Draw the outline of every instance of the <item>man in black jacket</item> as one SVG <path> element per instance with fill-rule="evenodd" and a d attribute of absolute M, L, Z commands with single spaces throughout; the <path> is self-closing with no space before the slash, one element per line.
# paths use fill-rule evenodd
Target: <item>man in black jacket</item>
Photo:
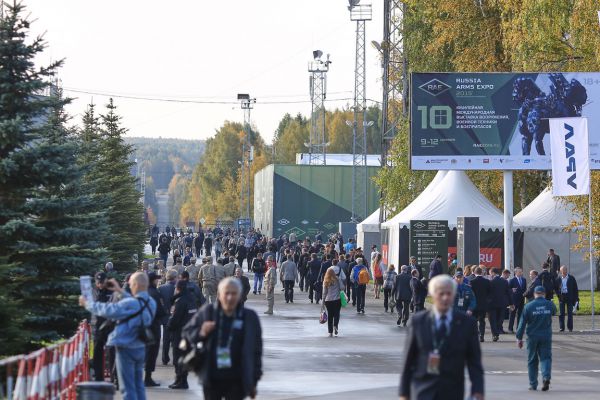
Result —
<path fill-rule="evenodd" d="M 174 294 L 177 277 L 177 271 L 173 270 L 169 270 L 166 275 L 167 282 L 158 287 L 158 290 L 161 296 L 162 303 L 166 312 L 161 321 L 162 327 L 162 361 L 163 365 L 167 365 L 170 362 L 169 353 L 171 346 L 171 334 L 167 327 L 170 312 Z"/>
<path fill-rule="evenodd" d="M 397 326 L 399 326 L 402 322 L 403 326 L 406 326 L 409 316 L 409 307 L 412 296 L 411 283 L 412 276 L 409 273 L 409 267 L 404 264 L 401 268 L 401 273 L 397 275 L 394 288 L 394 296 L 396 303 L 396 307 L 398 314 Z"/>
<path fill-rule="evenodd" d="M 485 325 L 486 327 L 485 319 L 489 304 L 490 298 L 490 281 L 482 276 L 483 270 L 481 266 L 476 267 L 474 272 L 475 278 L 471 282 L 471 286 L 475 295 L 476 301 L 476 307 L 473 314 L 474 318 L 478 321 L 479 337 L 480 342 L 484 342 Z"/>
<path fill-rule="evenodd" d="M 431 262 L 430 264 L 429 273 L 429 279 L 431 279 L 434 277 L 443 273 L 443 269 L 441 261 L 442 257 L 441 255 L 437 255 Z"/>
<path fill-rule="evenodd" d="M 307 279 L 309 287 L 308 290 L 309 293 L 308 296 L 312 304 L 314 299 L 318 304 L 320 300 L 320 292 L 319 287 L 315 287 L 315 285 L 318 281 L 321 268 L 321 262 L 317 258 L 317 254 L 313 253 L 310 255 L 311 259 L 308 264 L 308 272 Z"/>
<path fill-rule="evenodd" d="M 415 399 L 420 400 L 434 400 L 438 399 L 451 400 L 464 399 L 465 386 L 464 371 L 466 365 L 471 382 L 471 399 L 483 400 L 484 390 L 484 375 L 481 359 L 480 345 L 477 339 L 477 332 L 476 322 L 461 311 L 452 308 L 457 286 L 449 275 L 440 275 L 432 279 L 428 285 L 433 304 L 431 309 L 417 313 L 413 317 L 407 334 L 404 354 L 403 369 L 400 380 L 399 394 L 401 400 Z"/>
<path fill-rule="evenodd" d="M 172 389 L 188 389 L 187 372 L 182 367 L 179 361 L 184 354 L 179 347 L 183 328 L 197 311 L 196 301 L 188 289 L 188 283 L 183 280 L 179 280 L 176 285 L 171 314 L 168 324 L 168 328 L 172 335 L 173 355 L 176 377 L 175 382 L 168 387 Z"/>
<path fill-rule="evenodd" d="M 164 307 L 161 295 L 157 288 L 157 284 L 161 276 L 153 272 L 148 273 L 149 283 L 148 292 L 149 296 L 153 298 L 156 304 L 156 312 L 150 328 L 155 340 L 152 344 L 146 346 L 145 373 L 145 378 L 144 383 L 146 387 L 155 387 L 161 385 L 152 379 L 152 373 L 154 372 L 160 345 L 161 323 L 164 317 L 168 315 Z"/>
<path fill-rule="evenodd" d="M 539 279 L 541 283 L 545 290 L 545 296 L 546 300 L 553 300 L 553 295 L 555 291 L 556 278 L 556 274 L 553 274 L 550 270 L 550 265 L 547 263 L 542 263 L 542 271 L 539 275 Z"/>
<path fill-rule="evenodd" d="M 105 318 L 93 315 L 92 316 L 92 322 L 94 346 L 94 352 L 92 362 L 94 373 L 94 377 L 95 381 L 104 381 L 104 350 L 108 337 L 114 326 L 112 323 L 106 322 Z M 106 286 L 107 278 L 107 274 L 103 272 L 98 272 L 95 276 L 95 284 L 96 290 L 94 291 L 95 301 L 105 303 L 110 302 L 112 297 L 112 292 Z"/>
<path fill-rule="evenodd" d="M 239 302 L 241 290 L 240 282 L 233 278 L 226 278 L 220 282 L 218 289 L 218 298 L 216 304 L 208 304 L 201 309 L 186 326 L 183 334 L 186 340 L 191 346 L 196 346 L 199 342 L 203 343 L 204 352 L 205 356 L 201 360 L 201 364 L 196 372 L 199 376 L 203 387 L 204 396 L 205 400 L 240 399 L 247 397 L 256 398 L 257 385 L 262 375 L 262 332 L 258 315 L 252 310 L 244 308 Z"/>
<path fill-rule="evenodd" d="M 492 338 L 494 342 L 499 341 L 499 335 L 503 332 L 502 325 L 506 308 L 510 305 L 511 311 L 514 308 L 512 299 L 509 288 L 508 282 L 500 276 L 500 272 L 498 268 L 492 268 L 491 273 L 492 278 L 490 282 L 490 288 L 489 317 L 490 326 L 492 334 Z"/>
<path fill-rule="evenodd" d="M 304 247 L 299 257 L 298 262 L 298 267 L 300 279 L 299 282 L 299 286 L 301 291 L 308 290 L 308 285 L 304 282 L 307 282 L 308 264 L 310 257 L 306 247 Z"/>
<path fill-rule="evenodd" d="M 578 286 L 576 280 L 572 275 L 568 274 L 568 270 L 566 266 L 560 266 L 560 273 L 556 281 L 556 292 L 559 299 L 559 326 L 562 333 L 565 329 L 565 308 L 567 313 L 567 327 L 570 333 L 573 329 L 573 308 L 579 300 Z"/>
<path fill-rule="evenodd" d="M 420 275 L 418 269 L 413 269 L 411 272 L 412 277 L 410 283 L 412 294 L 412 303 L 414 307 L 414 311 L 417 312 L 424 310 L 424 304 L 427 294 L 427 290 L 425 286 L 420 279 Z"/>
<path fill-rule="evenodd" d="M 549 264 L 549 269 L 551 273 L 555 276 L 558 276 L 559 269 L 561 266 L 560 257 L 559 255 L 555 253 L 554 249 L 549 249 L 548 253 L 548 257 L 546 263 Z"/>
<path fill-rule="evenodd" d="M 533 270 L 529 271 L 530 283 L 526 290 L 523 294 L 523 296 L 528 302 L 533 300 L 534 298 L 534 291 L 537 286 L 542 286 L 541 282 L 539 278 L 539 274 L 537 270 Z"/>

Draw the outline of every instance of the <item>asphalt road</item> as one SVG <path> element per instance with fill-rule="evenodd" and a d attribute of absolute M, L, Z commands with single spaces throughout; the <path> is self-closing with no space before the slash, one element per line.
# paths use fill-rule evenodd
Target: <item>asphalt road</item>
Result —
<path fill-rule="evenodd" d="M 264 346 L 264 375 L 258 386 L 258 399 L 298 399 L 323 398 L 326 394 L 328 399 L 397 399 L 397 388 L 406 330 L 395 325 L 396 318 L 383 312 L 382 300 L 372 300 L 372 294 L 368 294 L 366 315 L 357 315 L 350 305 L 342 311 L 339 338 L 328 338 L 326 325 L 318 324 L 320 306 L 310 304 L 305 294 L 296 290 L 295 304 L 285 304 L 280 287 L 276 291 L 275 315 L 263 316 L 267 304 L 263 296 L 250 296 L 248 306 L 259 312 L 263 328 Z M 526 365 L 526 351 L 517 349 L 514 336 L 502 335 L 498 343 L 492 343 L 490 334 L 485 335 L 487 340 L 482 346 L 484 367 L 486 371 L 486 399 L 575 399 L 579 400 L 600 398 L 600 336 L 584 332 L 569 334 L 555 334 L 553 348 L 553 377 L 550 392 L 529 392 Z M 202 399 L 202 390 L 195 377 L 190 376 L 190 391 L 174 391 L 165 387 L 175 379 L 171 365 L 158 367 L 154 378 L 163 384 L 160 388 L 147 390 L 148 399 Z M 576 329 L 589 323 L 589 317 L 578 317 L 575 322 Z"/>

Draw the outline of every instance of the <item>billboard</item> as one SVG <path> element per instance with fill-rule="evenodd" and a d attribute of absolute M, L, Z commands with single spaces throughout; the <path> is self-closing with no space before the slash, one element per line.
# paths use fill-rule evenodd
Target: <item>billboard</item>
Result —
<path fill-rule="evenodd" d="M 415 170 L 470 170 L 492 169 L 501 170 L 551 170 L 549 126 L 549 118 L 574 117 L 588 117 L 591 169 L 600 169 L 600 112 L 593 112 L 600 100 L 600 73 L 415 73 L 411 74 L 411 168 Z"/>

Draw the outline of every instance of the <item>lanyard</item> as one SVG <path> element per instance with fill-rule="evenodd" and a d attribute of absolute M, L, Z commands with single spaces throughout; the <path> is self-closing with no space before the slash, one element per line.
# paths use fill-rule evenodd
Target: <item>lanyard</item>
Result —
<path fill-rule="evenodd" d="M 445 321 L 441 321 L 441 323 L 445 324 L 447 329 L 446 330 L 446 334 L 438 343 L 437 336 L 437 332 L 435 320 L 435 316 L 432 316 L 432 325 L 431 323 L 432 335 L 433 349 L 435 353 L 439 353 L 441 349 L 444 345 L 446 341 L 446 340 L 449 336 L 450 332 L 449 324 Z"/>
<path fill-rule="evenodd" d="M 218 347 L 224 347 L 221 346 L 223 333 L 224 317 L 224 313 L 219 309 L 218 314 L 219 312 L 219 322 L 217 332 Z M 227 341 L 226 349 L 227 348 L 231 349 L 232 339 L 233 341 L 234 325 L 237 316 L 239 319 L 239 315 L 234 314 L 231 324 Z"/>

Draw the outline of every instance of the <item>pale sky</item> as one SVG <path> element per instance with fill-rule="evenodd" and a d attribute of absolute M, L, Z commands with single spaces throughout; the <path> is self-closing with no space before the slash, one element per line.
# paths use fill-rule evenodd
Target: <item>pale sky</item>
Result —
<path fill-rule="evenodd" d="M 332 63 L 328 76 L 328 99 L 348 99 L 328 102 L 328 109 L 352 103 L 354 83 L 355 23 L 350 21 L 346 0 L 213 0 L 23 0 L 35 22 L 32 27 L 33 33 L 45 33 L 48 49 L 40 62 L 65 58 L 65 65 L 59 73 L 66 95 L 77 98 L 68 110 L 79 123 L 81 113 L 92 99 L 96 104 L 105 105 L 109 94 L 162 98 L 233 102 L 237 104 L 198 104 L 149 101 L 114 98 L 130 136 L 171 137 L 190 139 L 207 139 L 227 120 L 243 121 L 243 114 L 236 99 L 237 93 L 249 93 L 258 100 L 252 114 L 252 121 L 267 142 L 271 142 L 274 130 L 284 113 L 309 115 L 310 109 L 307 64 L 312 58 L 312 50 L 319 49 L 331 54 Z M 383 1 L 375 0 L 373 4 L 373 20 L 367 23 L 367 97 L 381 102 L 381 69 L 378 54 L 371 44 L 371 40 L 382 41 Z M 304 103 L 266 104 L 283 101 L 307 101 Z M 97 94 L 79 93 L 71 90 L 92 92 Z"/>

